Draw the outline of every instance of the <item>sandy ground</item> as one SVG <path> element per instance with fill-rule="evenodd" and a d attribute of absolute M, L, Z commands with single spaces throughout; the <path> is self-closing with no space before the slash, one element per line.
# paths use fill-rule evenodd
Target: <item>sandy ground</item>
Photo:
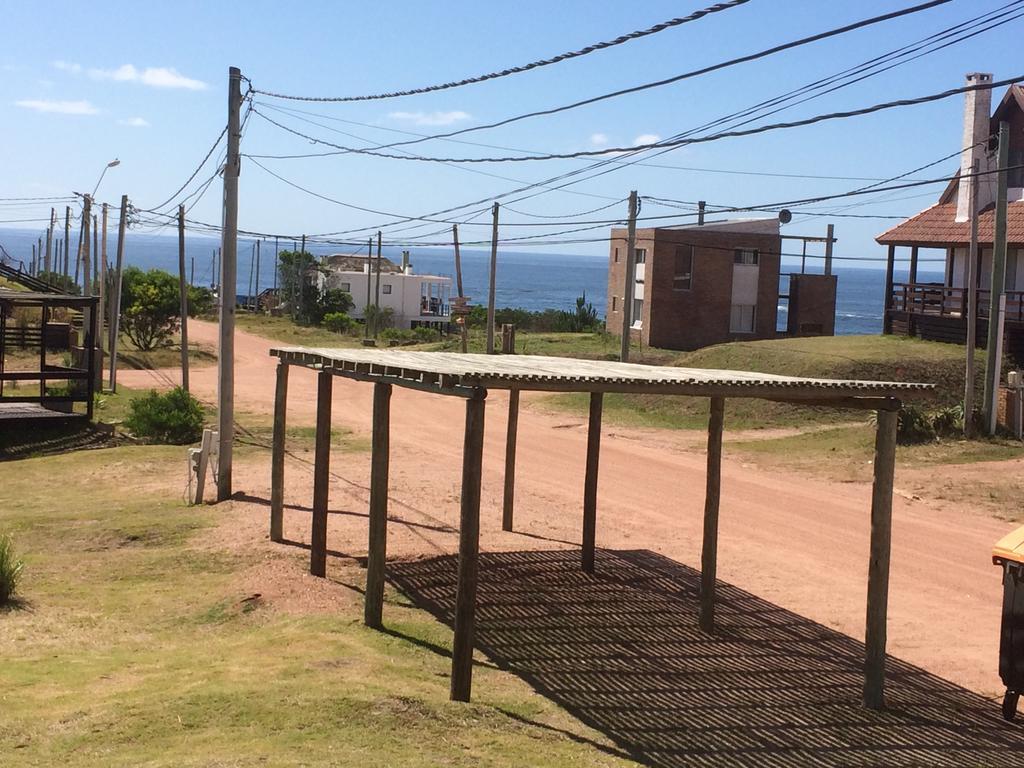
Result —
<path fill-rule="evenodd" d="M 718 578 L 853 637 L 863 639 L 868 551 L 870 488 L 867 484 L 835 483 L 752 466 L 729 458 L 727 447 L 723 470 Z M 916 500 L 905 492 L 895 497 L 888 643 L 889 653 L 987 696 L 1002 692 L 997 670 L 1001 577 L 989 558 L 992 544 L 1014 526 L 974 510 L 941 500 Z M 705 459 L 696 433 L 608 427 L 603 435 L 597 537 L 599 548 L 650 549 L 685 564 L 699 568 Z M 586 432 L 582 419 L 530 409 L 528 397 L 520 414 L 515 534 L 500 531 L 506 397 L 498 391 L 488 398 L 482 501 L 481 548 L 486 551 L 575 547 L 579 543 Z M 389 557 L 406 557 L 456 551 L 463 401 L 395 388 L 392 405 Z M 352 581 L 351 558 L 365 557 L 369 455 L 336 453 L 332 462 L 328 569 Z M 236 409 L 256 413 L 273 410 L 275 360 L 267 352 L 275 343 L 240 331 L 236 337 Z M 300 545 L 309 541 L 312 454 L 292 455 L 286 470 L 285 536 Z M 235 467 L 235 489 L 248 499 L 238 502 L 255 536 L 265 524 L 269 484 L 269 455 L 264 459 Z M 369 431 L 372 387 L 336 377 L 334 384 L 333 423 L 364 435 Z M 315 373 L 295 368 L 290 374 L 289 424 L 312 425 L 315 413 Z M 119 380 L 131 387 L 164 386 L 178 379 L 174 371 L 119 371 Z M 216 366 L 193 370 L 190 383 L 196 396 L 212 402 L 216 391 Z M 199 343 L 216 344 L 216 325 L 193 321 L 189 335 Z M 1021 473 L 1022 462 L 1001 462 L 1000 471 Z M 940 467 L 945 479 L 960 468 Z"/>

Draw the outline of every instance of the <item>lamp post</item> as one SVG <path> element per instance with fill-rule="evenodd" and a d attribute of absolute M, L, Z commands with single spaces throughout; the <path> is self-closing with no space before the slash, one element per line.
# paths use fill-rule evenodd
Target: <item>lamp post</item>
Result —
<path fill-rule="evenodd" d="M 119 159 L 115 158 L 105 166 L 94 188 L 93 192 L 91 196 L 94 199 L 99 186 L 107 170 L 114 167 L 118 166 L 120 163 Z"/>

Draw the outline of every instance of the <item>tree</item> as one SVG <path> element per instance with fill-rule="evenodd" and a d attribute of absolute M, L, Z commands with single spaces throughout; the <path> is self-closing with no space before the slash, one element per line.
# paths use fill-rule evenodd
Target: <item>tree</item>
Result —
<path fill-rule="evenodd" d="M 320 310 L 321 294 L 317 279 L 319 267 L 315 257 L 307 251 L 280 251 L 278 260 L 279 282 L 282 301 L 296 323 L 302 325 L 314 325 L 319 323 L 323 314 Z"/>
<path fill-rule="evenodd" d="M 215 308 L 215 298 L 211 289 L 204 286 L 189 285 L 187 289 L 187 299 L 189 316 L 196 317 L 201 317 L 209 315 L 213 313 Z"/>
<path fill-rule="evenodd" d="M 573 332 L 577 332 L 592 331 L 597 327 L 599 322 L 596 310 L 591 303 L 587 302 L 585 291 L 584 294 L 576 299 L 576 312 L 570 316 L 570 327 Z"/>
<path fill-rule="evenodd" d="M 380 331 L 392 326 L 394 321 L 394 312 L 392 308 L 388 307 L 381 307 L 371 304 L 364 307 L 364 318 L 372 333 L 375 335 Z"/>
<path fill-rule="evenodd" d="M 123 272 L 121 298 L 121 330 L 139 350 L 148 351 L 167 342 L 178 328 L 180 317 L 180 303 L 178 279 L 165 270 L 153 269 L 145 272 L 136 267 L 129 267 Z"/>
<path fill-rule="evenodd" d="M 354 306 L 354 302 L 350 294 L 340 289 L 327 289 L 320 298 L 319 307 L 322 320 L 327 314 L 347 314 Z"/>

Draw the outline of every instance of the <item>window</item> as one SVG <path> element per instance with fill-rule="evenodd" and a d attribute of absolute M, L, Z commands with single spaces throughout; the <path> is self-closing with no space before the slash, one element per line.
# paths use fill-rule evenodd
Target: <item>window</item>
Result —
<path fill-rule="evenodd" d="M 732 305 L 731 309 L 730 326 L 730 332 L 735 333 L 754 333 L 755 329 L 755 325 L 756 307 L 751 305 Z"/>
<path fill-rule="evenodd" d="M 392 292 L 392 286 L 389 284 L 385 284 L 382 286 L 382 290 L 383 294 L 391 294 Z"/>
<path fill-rule="evenodd" d="M 757 265 L 759 262 L 759 252 L 754 249 L 736 249 L 734 253 L 734 264 L 751 265 Z"/>
<path fill-rule="evenodd" d="M 636 248 L 635 251 L 635 264 L 644 264 L 646 261 L 646 249 Z"/>
<path fill-rule="evenodd" d="M 615 246 L 614 251 L 614 263 L 618 263 L 619 261 L 619 248 Z"/>
<path fill-rule="evenodd" d="M 693 256 L 693 246 L 681 246 L 676 248 L 675 252 L 673 286 L 674 290 L 690 290 L 692 286 Z"/>
<path fill-rule="evenodd" d="M 643 311 L 643 305 L 644 303 L 642 299 L 634 299 L 631 318 L 631 326 L 637 328 L 642 327 Z"/>
<path fill-rule="evenodd" d="M 618 311 L 617 304 L 617 297 L 613 296 L 612 297 L 612 302 L 611 311 L 614 312 Z"/>
<path fill-rule="evenodd" d="M 340 283 L 339 288 L 342 292 L 351 293 L 351 284 L 348 282 Z"/>
<path fill-rule="evenodd" d="M 1007 182 L 1008 187 L 1015 188 L 1024 187 L 1024 168 L 1020 167 L 1024 164 L 1024 150 L 1020 149 L 1010 150 L 1009 157 L 1009 166 Z"/>

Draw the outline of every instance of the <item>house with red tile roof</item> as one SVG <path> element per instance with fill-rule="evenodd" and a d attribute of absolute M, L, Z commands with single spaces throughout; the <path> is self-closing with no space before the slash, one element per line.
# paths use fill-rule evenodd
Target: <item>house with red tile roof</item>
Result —
<path fill-rule="evenodd" d="M 975 268 L 978 316 L 976 343 L 985 346 L 991 301 L 992 251 L 997 174 L 996 140 L 1000 122 L 1010 123 L 1010 148 L 1008 186 L 1005 340 L 1005 349 L 1024 361 L 1024 167 L 1024 111 L 1024 85 L 1010 85 L 995 110 L 991 111 L 992 91 L 988 89 L 966 92 L 961 166 L 935 204 L 877 236 L 876 241 L 888 247 L 884 332 L 959 343 L 966 343 L 968 262 L 972 215 L 977 215 L 979 238 L 978 260 Z M 918 264 L 921 251 L 936 250 L 944 255 L 945 266 L 943 282 L 918 281 Z M 910 249 L 908 281 L 894 282 L 894 264 L 898 249 Z M 967 74 L 968 86 L 992 82 L 990 73 Z M 970 183 L 969 175 L 976 163 L 980 174 L 976 186 Z"/>

